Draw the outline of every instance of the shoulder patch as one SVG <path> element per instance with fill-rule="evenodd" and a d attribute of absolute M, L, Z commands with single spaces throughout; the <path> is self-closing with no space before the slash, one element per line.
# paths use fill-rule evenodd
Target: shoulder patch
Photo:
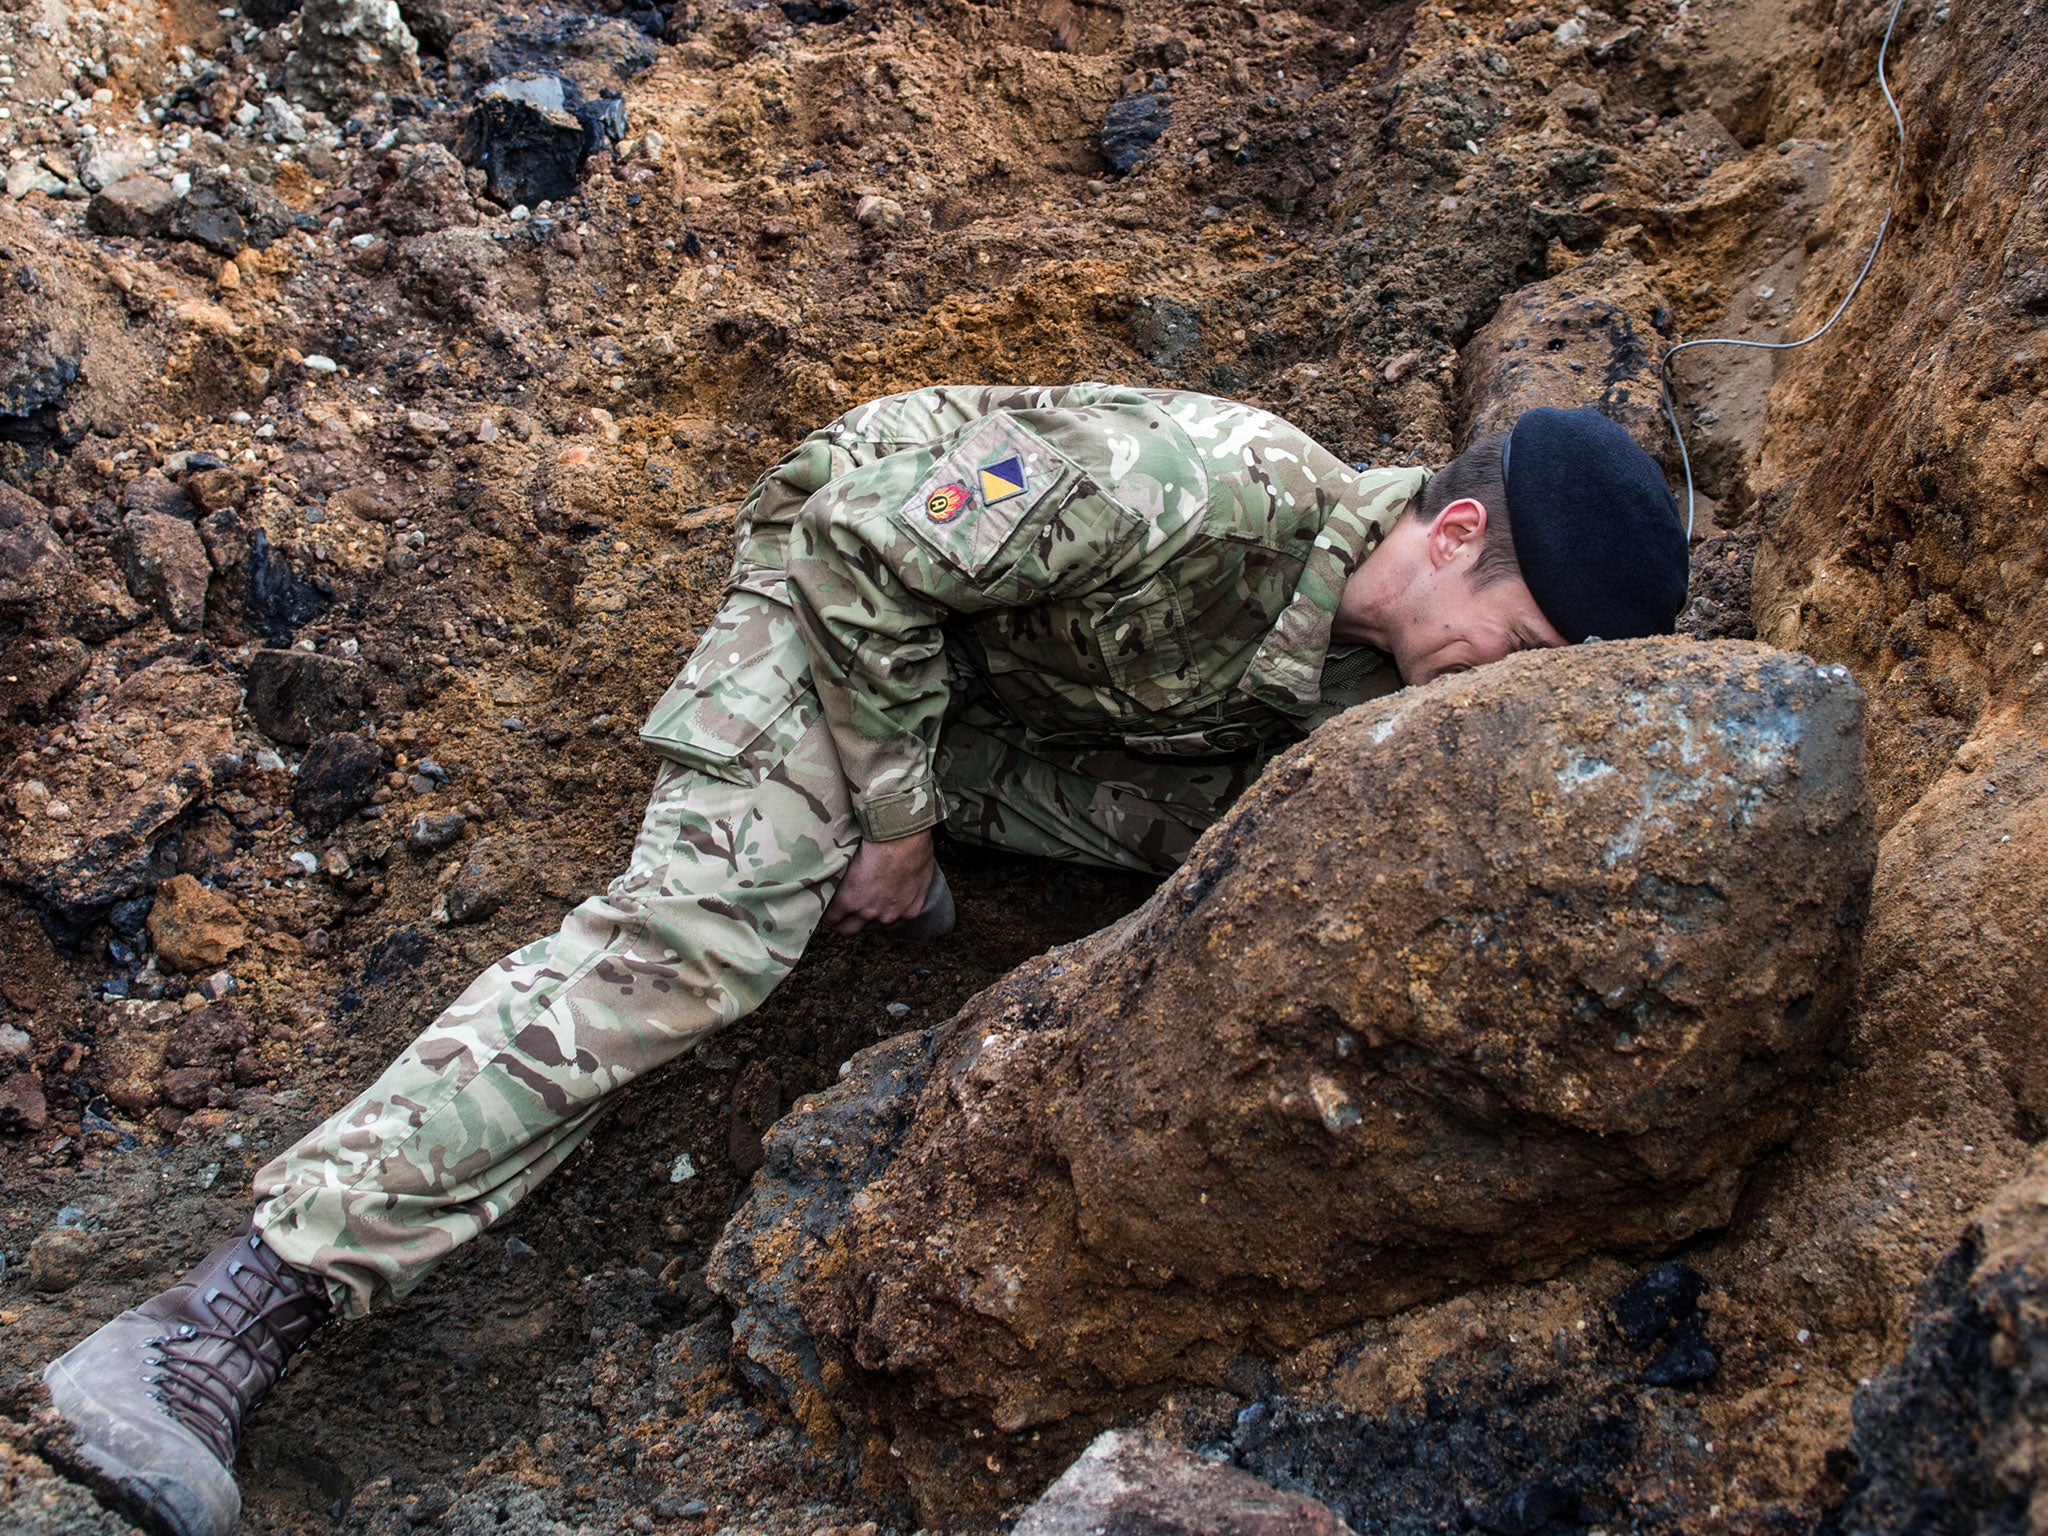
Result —
<path fill-rule="evenodd" d="M 1025 493 L 1027 486 L 1026 474 L 1019 455 L 1014 453 L 980 467 L 979 475 L 983 504 L 992 506 Z"/>
<path fill-rule="evenodd" d="M 932 522 L 940 524 L 950 523 L 958 517 L 970 498 L 966 487 L 956 482 L 943 485 L 930 492 L 925 499 L 924 508 L 925 514 Z"/>

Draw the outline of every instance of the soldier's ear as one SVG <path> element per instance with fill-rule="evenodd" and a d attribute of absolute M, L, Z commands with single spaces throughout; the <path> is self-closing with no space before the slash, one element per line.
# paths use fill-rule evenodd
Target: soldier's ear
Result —
<path fill-rule="evenodd" d="M 1463 560 L 1475 559 L 1483 547 L 1484 534 L 1488 519 L 1487 508 L 1478 500 L 1467 497 L 1448 503 L 1431 522 L 1428 532 L 1428 546 L 1432 565 L 1440 569 Z"/>

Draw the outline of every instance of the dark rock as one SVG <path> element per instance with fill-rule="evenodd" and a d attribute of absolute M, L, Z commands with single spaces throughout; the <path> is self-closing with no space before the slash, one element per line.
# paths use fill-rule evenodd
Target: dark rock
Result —
<path fill-rule="evenodd" d="M 264 649 L 253 655 L 246 673 L 246 706 L 257 727 L 274 741 L 304 747 L 325 736 L 354 728 L 376 699 L 376 689 L 363 665 L 355 660 L 294 650 Z"/>
<path fill-rule="evenodd" d="M 1576 1529 L 1588 1523 L 1575 1518 L 1581 1501 L 1572 1490 L 1549 1478 L 1537 1478 L 1521 1485 L 1499 1499 L 1482 1506 L 1475 1518 L 1480 1528 L 1497 1536 L 1536 1536 L 1561 1523 L 1568 1529 Z"/>
<path fill-rule="evenodd" d="M 1110 929 L 1021 966 L 942 1027 L 925 1084 L 886 1104 L 860 1076 L 807 1100 L 769 1136 L 769 1163 L 712 1257 L 714 1287 L 739 1307 L 734 1337 L 806 1424 L 839 1420 L 859 1442 L 880 1435 L 926 1518 L 1014 1502 L 1049 1458 L 1175 1384 L 1229 1386 L 1246 1358 L 1272 1360 L 1349 1324 L 1494 1279 L 1546 1274 L 1593 1250 L 1656 1252 L 1727 1221 L 1751 1168 L 1789 1135 L 1849 994 L 1876 847 L 1861 744 L 1862 698 L 1846 670 L 1757 646 L 1657 641 L 1534 653 L 1349 711 L 1277 760 L 1142 909 Z M 884 1173 L 851 1198 L 829 1166 L 792 1178 L 778 1146 L 826 1139 L 852 1147 L 894 1145 Z M 842 1125 L 855 1101 L 909 1131 L 862 1133 Z"/>
<path fill-rule="evenodd" d="M 1350 1529 L 1330 1508 L 1303 1494 L 1282 1491 L 1248 1473 L 1137 1433 L 1112 1431 L 1099 1436 L 1017 1520 L 1013 1536 L 1096 1536 L 1109 1531 L 1121 1536 L 1349 1536 Z M 1518 1530 L 1507 1536 L 1529 1536 Z"/>
<path fill-rule="evenodd" d="M 256 25 L 266 29 L 276 27 L 299 12 L 301 0 L 242 0 L 241 9 L 243 15 Z"/>
<path fill-rule="evenodd" d="M 1706 1281 L 1693 1267 L 1676 1261 L 1658 1265 L 1615 1296 L 1610 1308 L 1616 1328 L 1628 1342 L 1640 1348 L 1650 1347 L 1696 1313 Z"/>
<path fill-rule="evenodd" d="M 293 792 L 293 813 L 311 830 L 319 834 L 330 830 L 370 799 L 385 773 L 381 752 L 373 742 L 347 731 L 324 737 L 309 750 L 301 764 Z"/>
<path fill-rule="evenodd" d="M 413 851 L 421 853 L 436 851 L 448 847 L 458 840 L 467 825 L 467 818 L 460 812 L 423 813 L 415 817 L 409 826 L 407 834 L 407 844 Z"/>
<path fill-rule="evenodd" d="M 246 606 L 251 621 L 276 645 L 286 644 L 300 627 L 325 611 L 331 601 L 318 585 L 299 577 L 280 553 L 273 550 L 262 528 L 254 532 L 249 555 L 249 575 Z"/>
<path fill-rule="evenodd" d="M 1642 1371 L 1639 1378 L 1646 1385 L 1668 1387 L 1694 1384 L 1712 1376 L 1718 1368 L 1718 1358 L 1705 1336 L 1703 1317 L 1697 1311 L 1678 1324 L 1663 1347 Z"/>
<path fill-rule="evenodd" d="M 1111 174 L 1122 177 L 1155 157 L 1157 142 L 1172 123 L 1171 100 L 1168 95 L 1144 93 L 1124 97 L 1111 104 L 1106 113 L 1100 135 L 1101 152 Z"/>
<path fill-rule="evenodd" d="M 167 184 L 151 176 L 137 175 L 120 180 L 96 193 L 87 204 L 86 219 L 88 229 L 101 235 L 139 238 L 162 235 L 167 230 L 172 213 L 180 200 Z"/>
<path fill-rule="evenodd" d="M 189 1111 L 206 1107 L 212 1090 L 220 1083 L 220 1074 L 212 1068 L 186 1067 L 166 1071 L 160 1082 L 160 1096 L 163 1101 L 177 1108 Z"/>
<path fill-rule="evenodd" d="M 286 74 L 287 92 L 293 100 L 342 116 L 350 108 L 368 103 L 376 93 L 400 93 L 416 88 L 419 78 L 416 40 L 406 26 L 396 0 L 305 0 L 300 15 L 298 48 L 289 61 Z"/>
<path fill-rule="evenodd" d="M 624 104 L 611 96 L 587 101 L 576 83 L 554 74 L 529 73 L 494 82 L 481 92 L 465 123 L 460 149 L 461 163 L 484 169 L 492 195 L 511 205 L 564 200 L 574 193 L 589 155 L 624 136 Z"/>
<path fill-rule="evenodd" d="M 195 242 L 220 255 L 233 258 L 246 246 L 262 251 L 294 228 L 292 209 L 277 196 L 227 168 L 216 165 L 196 173 L 190 190 L 172 211 L 165 230 L 171 238 Z"/>
<path fill-rule="evenodd" d="M 1166 294 L 1151 294 L 1131 312 L 1127 325 L 1133 343 L 1145 356 L 1161 367 L 1176 368 L 1205 354 L 1198 318 L 1185 304 Z"/>
<path fill-rule="evenodd" d="M 203 543 L 194 525 L 182 519 L 153 513 L 130 513 L 124 524 L 118 552 L 130 592 L 156 610 L 173 631 L 196 632 L 204 626 L 207 589 L 213 571 Z"/>

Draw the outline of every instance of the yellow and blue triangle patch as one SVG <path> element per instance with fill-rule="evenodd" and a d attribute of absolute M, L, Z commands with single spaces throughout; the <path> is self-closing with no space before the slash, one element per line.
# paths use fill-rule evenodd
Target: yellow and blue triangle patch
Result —
<path fill-rule="evenodd" d="M 1026 477 L 1019 456 L 1013 454 L 995 462 L 981 467 L 979 471 L 981 494 L 985 505 L 993 505 L 1024 493 L 1027 488 Z"/>

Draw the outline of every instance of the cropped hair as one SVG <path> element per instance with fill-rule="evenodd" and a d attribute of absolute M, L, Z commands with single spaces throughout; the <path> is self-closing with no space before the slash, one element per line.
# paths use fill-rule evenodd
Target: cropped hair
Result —
<path fill-rule="evenodd" d="M 1467 498 L 1481 503 L 1487 514 L 1480 556 L 1469 572 L 1470 583 L 1479 589 L 1522 575 L 1512 536 L 1502 459 L 1509 433 L 1497 431 L 1474 438 L 1459 455 L 1429 480 L 1416 504 L 1415 515 L 1431 523 L 1448 505 Z"/>

